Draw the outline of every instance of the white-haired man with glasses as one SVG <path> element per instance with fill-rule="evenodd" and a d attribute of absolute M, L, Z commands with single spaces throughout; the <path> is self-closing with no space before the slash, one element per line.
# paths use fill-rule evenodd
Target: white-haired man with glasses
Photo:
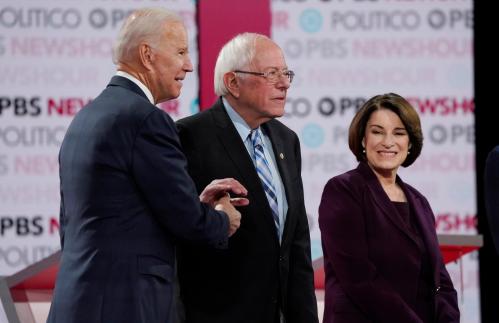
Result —
<path fill-rule="evenodd" d="M 317 323 L 318 319 L 310 252 L 310 238 L 302 188 L 300 144 L 296 134 L 276 119 L 283 115 L 287 91 L 293 79 L 294 73 L 288 69 L 283 53 L 279 46 L 266 36 L 252 33 L 243 33 L 230 40 L 220 51 L 215 68 L 215 92 L 221 97 L 210 109 L 193 116 L 178 121 L 179 134 L 188 162 L 188 170 L 199 190 L 215 178 L 228 177 L 236 179 L 248 189 L 249 205 L 241 208 L 242 217 L 240 229 L 229 241 L 229 249 L 222 251 L 207 247 L 201 247 L 182 244 L 178 251 L 180 288 L 182 300 L 185 307 L 186 323 Z"/>

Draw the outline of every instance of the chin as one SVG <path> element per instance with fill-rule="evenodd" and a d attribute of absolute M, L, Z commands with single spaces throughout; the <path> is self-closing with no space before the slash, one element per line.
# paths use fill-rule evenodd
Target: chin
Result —
<path fill-rule="evenodd" d="M 400 163 L 393 163 L 385 164 L 381 163 L 380 165 L 379 163 L 379 168 L 384 170 L 387 171 L 397 171 L 400 166 Z"/>
<path fill-rule="evenodd" d="M 284 114 L 284 107 L 278 109 L 276 109 L 273 111 L 271 112 L 273 112 L 271 117 L 274 118 L 282 117 Z"/>
<path fill-rule="evenodd" d="M 393 161 L 388 161 L 390 162 L 384 161 L 377 161 L 369 162 L 368 160 L 368 163 L 372 165 L 373 168 L 378 170 L 379 171 L 396 171 L 400 167 L 401 163 Z"/>
<path fill-rule="evenodd" d="M 176 89 L 172 91 L 171 91 L 168 97 L 169 98 L 165 100 L 170 100 L 175 99 L 179 97 L 181 93 L 180 89 Z"/>

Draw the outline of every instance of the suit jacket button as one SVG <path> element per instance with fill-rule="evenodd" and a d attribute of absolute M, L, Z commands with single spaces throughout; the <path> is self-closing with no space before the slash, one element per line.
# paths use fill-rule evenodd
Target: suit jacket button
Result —
<path fill-rule="evenodd" d="M 441 288 L 441 286 L 437 286 L 435 289 L 435 294 L 438 294 Z"/>

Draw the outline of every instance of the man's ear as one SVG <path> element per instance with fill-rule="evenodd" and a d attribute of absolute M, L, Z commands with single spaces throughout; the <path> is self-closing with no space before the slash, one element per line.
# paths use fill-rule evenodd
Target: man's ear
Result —
<path fill-rule="evenodd" d="M 239 98 L 240 94 L 240 82 L 235 73 L 233 72 L 229 72 L 224 74 L 223 79 L 225 85 L 227 89 L 232 96 L 236 98 Z"/>
<path fill-rule="evenodd" d="M 152 49 L 149 45 L 145 43 L 141 43 L 138 48 L 138 51 L 139 59 L 144 68 L 150 71 L 151 70 L 153 69 L 152 63 L 154 59 L 154 55 L 152 51 Z"/>

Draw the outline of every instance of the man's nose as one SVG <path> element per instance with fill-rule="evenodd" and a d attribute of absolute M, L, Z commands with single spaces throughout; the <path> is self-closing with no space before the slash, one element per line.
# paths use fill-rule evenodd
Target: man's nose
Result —
<path fill-rule="evenodd" d="M 291 83 L 288 76 L 283 74 L 280 74 L 277 82 L 276 83 L 276 87 L 283 90 L 287 90 L 290 86 Z"/>
<path fill-rule="evenodd" d="M 184 63 L 183 70 L 187 72 L 192 72 L 193 70 L 193 66 L 190 58 L 187 54 L 187 57 Z"/>

